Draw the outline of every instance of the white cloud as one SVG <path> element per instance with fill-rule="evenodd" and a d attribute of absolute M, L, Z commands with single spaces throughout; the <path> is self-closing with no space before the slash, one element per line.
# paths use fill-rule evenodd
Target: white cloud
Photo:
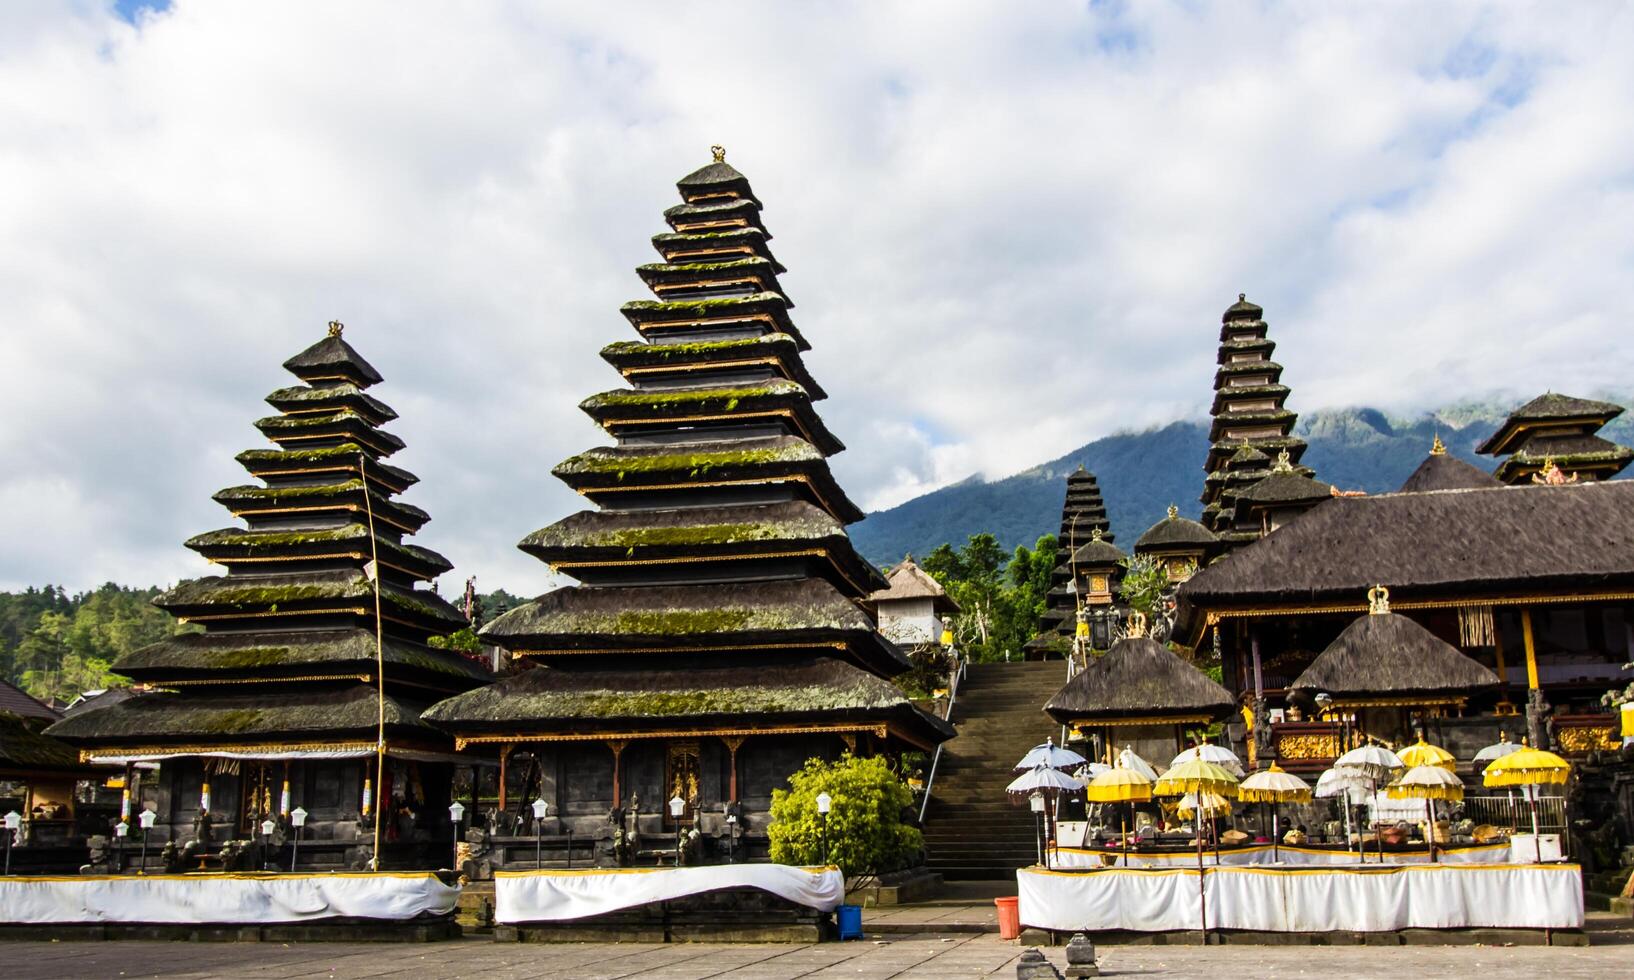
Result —
<path fill-rule="evenodd" d="M 0 584 L 167 581 L 200 569 L 179 541 L 230 521 L 208 495 L 243 478 L 231 456 L 255 443 L 261 395 L 285 382 L 277 364 L 318 337 L 331 316 L 388 378 L 378 394 L 401 411 L 402 463 L 424 478 L 408 497 L 435 517 L 421 538 L 487 586 L 538 591 L 545 569 L 513 548 L 520 536 L 581 506 L 548 470 L 600 437 L 575 404 L 618 381 L 595 351 L 630 334 L 615 308 L 642 291 L 634 275 L 679 178 L 721 141 L 761 194 L 816 374 L 833 397 L 819 408 L 850 449 L 834 465 L 854 499 L 879 507 L 978 471 L 1007 474 L 1108 432 L 1202 411 L 1208 402 L 1218 313 L 1241 289 L 1266 306 L 1298 410 L 1363 401 L 1397 408 L 1490 388 L 1590 390 L 1625 384 L 1634 359 L 1622 337 L 1634 311 L 1634 131 L 1621 123 L 1634 88 L 1634 21 L 1618 4 L 1285 6 L 1116 4 L 554 5 L 181 3 L 132 27 L 98 6 L 4 5 L 0 17 L 0 307 L 8 373 L 0 403 Z"/>

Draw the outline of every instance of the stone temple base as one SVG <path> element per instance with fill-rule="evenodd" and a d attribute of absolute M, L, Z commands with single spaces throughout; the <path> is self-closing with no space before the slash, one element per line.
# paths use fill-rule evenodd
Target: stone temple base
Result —
<path fill-rule="evenodd" d="M 0 925 L 0 941 L 112 941 L 134 940 L 212 942 L 429 942 L 460 938 L 461 932 L 452 915 L 399 921 L 335 919 L 318 922 L 258 925 L 248 924 L 90 924 Z"/>

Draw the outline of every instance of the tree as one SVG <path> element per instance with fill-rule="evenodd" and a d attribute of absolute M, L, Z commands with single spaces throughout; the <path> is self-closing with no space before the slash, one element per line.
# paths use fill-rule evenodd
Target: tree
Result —
<path fill-rule="evenodd" d="M 962 611 L 954 618 L 953 629 L 957 646 L 970 659 L 979 663 L 1018 654 L 1023 646 L 1033 635 L 1042 612 L 1058 545 L 1053 535 L 1042 536 L 1031 550 L 1020 546 L 1007 558 L 993 534 L 973 534 L 957 552 L 948 543 L 935 548 L 920 566 L 941 584 Z"/>
<path fill-rule="evenodd" d="M 789 788 L 773 790 L 770 823 L 767 830 L 771 859 L 782 864 L 809 865 L 820 863 L 826 846 L 828 861 L 838 865 L 846 875 L 879 874 L 914 866 L 921 858 L 923 843 L 920 831 L 903 823 L 902 813 L 913 805 L 912 792 L 883 757 L 860 758 L 847 753 L 834 763 L 814 758 L 789 778 Z M 816 797 L 825 792 L 830 795 L 832 808 L 825 821 L 817 812 Z"/>

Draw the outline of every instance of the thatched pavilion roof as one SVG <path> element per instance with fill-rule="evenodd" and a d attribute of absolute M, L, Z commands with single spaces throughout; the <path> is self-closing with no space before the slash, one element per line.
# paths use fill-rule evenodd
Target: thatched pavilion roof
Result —
<path fill-rule="evenodd" d="M 1558 486 L 1522 486 L 1332 498 L 1276 531 L 1199 571 L 1180 591 L 1181 599 L 1194 609 L 1243 608 L 1285 603 L 1354 603 L 1378 582 L 1391 586 L 1398 599 L 1548 593 L 1584 588 L 1634 591 L 1634 481 L 1607 481 Z"/>
<path fill-rule="evenodd" d="M 1043 709 L 1062 724 L 1077 723 L 1115 724 L 1132 719 L 1216 720 L 1232 712 L 1235 702 L 1227 690 L 1161 644 L 1147 637 L 1132 637 L 1117 641 L 1106 654 L 1094 659 L 1047 702 Z"/>
<path fill-rule="evenodd" d="M 1365 614 L 1349 624 L 1291 685 L 1289 689 L 1328 693 L 1340 701 L 1358 699 L 1462 696 L 1499 685 L 1499 677 L 1411 619 L 1388 611 Z"/>

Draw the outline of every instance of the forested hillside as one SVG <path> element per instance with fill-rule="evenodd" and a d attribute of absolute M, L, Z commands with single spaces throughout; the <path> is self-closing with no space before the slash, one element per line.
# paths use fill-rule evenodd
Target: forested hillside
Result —
<path fill-rule="evenodd" d="M 1127 550 L 1144 530 L 1163 517 L 1171 502 L 1193 519 L 1199 514 L 1208 429 L 1207 421 L 1177 422 L 1138 433 L 1120 433 L 1095 440 L 1060 457 L 1004 479 L 989 482 L 973 477 L 869 516 L 849 529 L 855 545 L 870 561 L 891 564 L 909 552 L 922 556 L 940 544 L 965 542 L 971 535 L 990 531 L 1004 550 L 1034 543 L 1040 535 L 1058 531 L 1066 476 L 1081 463 L 1097 476 L 1117 542 Z M 1392 418 L 1374 408 L 1356 408 L 1311 412 L 1302 417 L 1296 431 L 1311 444 L 1303 460 L 1315 469 L 1317 478 L 1345 489 L 1374 493 L 1395 490 L 1423 460 L 1438 433 L 1454 454 L 1490 471 L 1497 461 L 1474 454 L 1474 448 L 1492 432 L 1518 402 L 1507 400 L 1456 404 L 1409 419 Z M 1634 421 L 1625 414 L 1602 430 L 1603 437 L 1634 446 Z M 1588 393 L 1624 405 L 1634 405 L 1627 395 Z"/>
<path fill-rule="evenodd" d="M 0 594 L 0 675 L 42 700 L 70 701 L 82 691 L 123 683 L 108 668 L 124 654 L 184 629 L 171 617 L 150 604 L 157 588 L 131 588 L 109 583 L 93 591 L 71 596 L 56 585 Z"/>

